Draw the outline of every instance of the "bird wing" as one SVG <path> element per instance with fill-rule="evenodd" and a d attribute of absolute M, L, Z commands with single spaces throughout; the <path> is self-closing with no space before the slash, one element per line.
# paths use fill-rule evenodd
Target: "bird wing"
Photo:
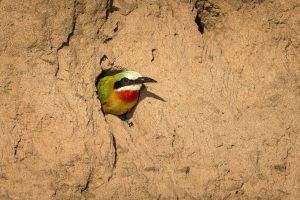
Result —
<path fill-rule="evenodd" d="M 107 100 L 113 89 L 113 77 L 111 76 L 107 76 L 99 80 L 97 87 L 98 95 L 98 96 L 100 100 L 101 104 L 105 104 Z"/>

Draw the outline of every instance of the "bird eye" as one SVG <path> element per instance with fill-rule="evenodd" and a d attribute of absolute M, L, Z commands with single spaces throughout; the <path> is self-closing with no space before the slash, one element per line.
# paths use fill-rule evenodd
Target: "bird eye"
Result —
<path fill-rule="evenodd" d="M 126 83 L 130 82 L 129 81 L 129 79 L 127 78 L 123 78 L 123 82 Z"/>

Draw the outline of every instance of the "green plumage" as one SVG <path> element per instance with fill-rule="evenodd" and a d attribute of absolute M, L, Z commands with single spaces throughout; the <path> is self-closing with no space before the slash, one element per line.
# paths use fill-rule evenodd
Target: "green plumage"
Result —
<path fill-rule="evenodd" d="M 97 86 L 98 96 L 100 100 L 101 104 L 105 104 L 110 94 L 113 90 L 113 86 L 114 80 L 113 76 L 107 76 L 101 79 L 100 79 Z"/>
<path fill-rule="evenodd" d="M 106 76 L 100 79 L 97 85 L 98 96 L 102 105 L 105 104 L 109 96 L 113 91 L 114 82 L 121 79 L 126 76 L 127 71 L 122 71 L 124 72 L 121 72 L 112 76 Z"/>

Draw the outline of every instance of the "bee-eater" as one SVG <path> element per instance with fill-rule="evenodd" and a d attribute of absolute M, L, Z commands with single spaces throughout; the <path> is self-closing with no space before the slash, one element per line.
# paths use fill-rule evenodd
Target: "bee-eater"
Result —
<path fill-rule="evenodd" d="M 140 74 L 136 72 L 132 71 L 128 71 L 126 70 L 111 76 L 106 76 L 100 79 L 97 84 L 98 97 L 101 103 L 103 112 L 106 114 L 113 114 L 119 116 L 124 115 L 134 107 L 138 101 L 139 96 L 141 88 L 144 83 L 153 82 L 158 82 L 153 79 L 148 77 L 144 77 Z"/>

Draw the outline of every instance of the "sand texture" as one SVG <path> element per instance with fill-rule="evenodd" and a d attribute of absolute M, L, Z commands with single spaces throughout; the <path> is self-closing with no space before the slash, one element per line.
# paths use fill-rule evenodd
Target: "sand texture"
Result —
<path fill-rule="evenodd" d="M 0 199 L 44 199 L 155 200 L 293 200 L 300 199 L 300 138 L 300 5 L 299 0 L 113 0 L 0 0 Z M 108 115 L 104 116 L 96 93 L 95 80 L 104 69 L 123 69 L 133 70 L 157 80 L 156 84 L 147 84 L 147 88 L 142 91 L 140 102 L 130 116 L 134 126 L 130 127 L 116 116 Z"/>

